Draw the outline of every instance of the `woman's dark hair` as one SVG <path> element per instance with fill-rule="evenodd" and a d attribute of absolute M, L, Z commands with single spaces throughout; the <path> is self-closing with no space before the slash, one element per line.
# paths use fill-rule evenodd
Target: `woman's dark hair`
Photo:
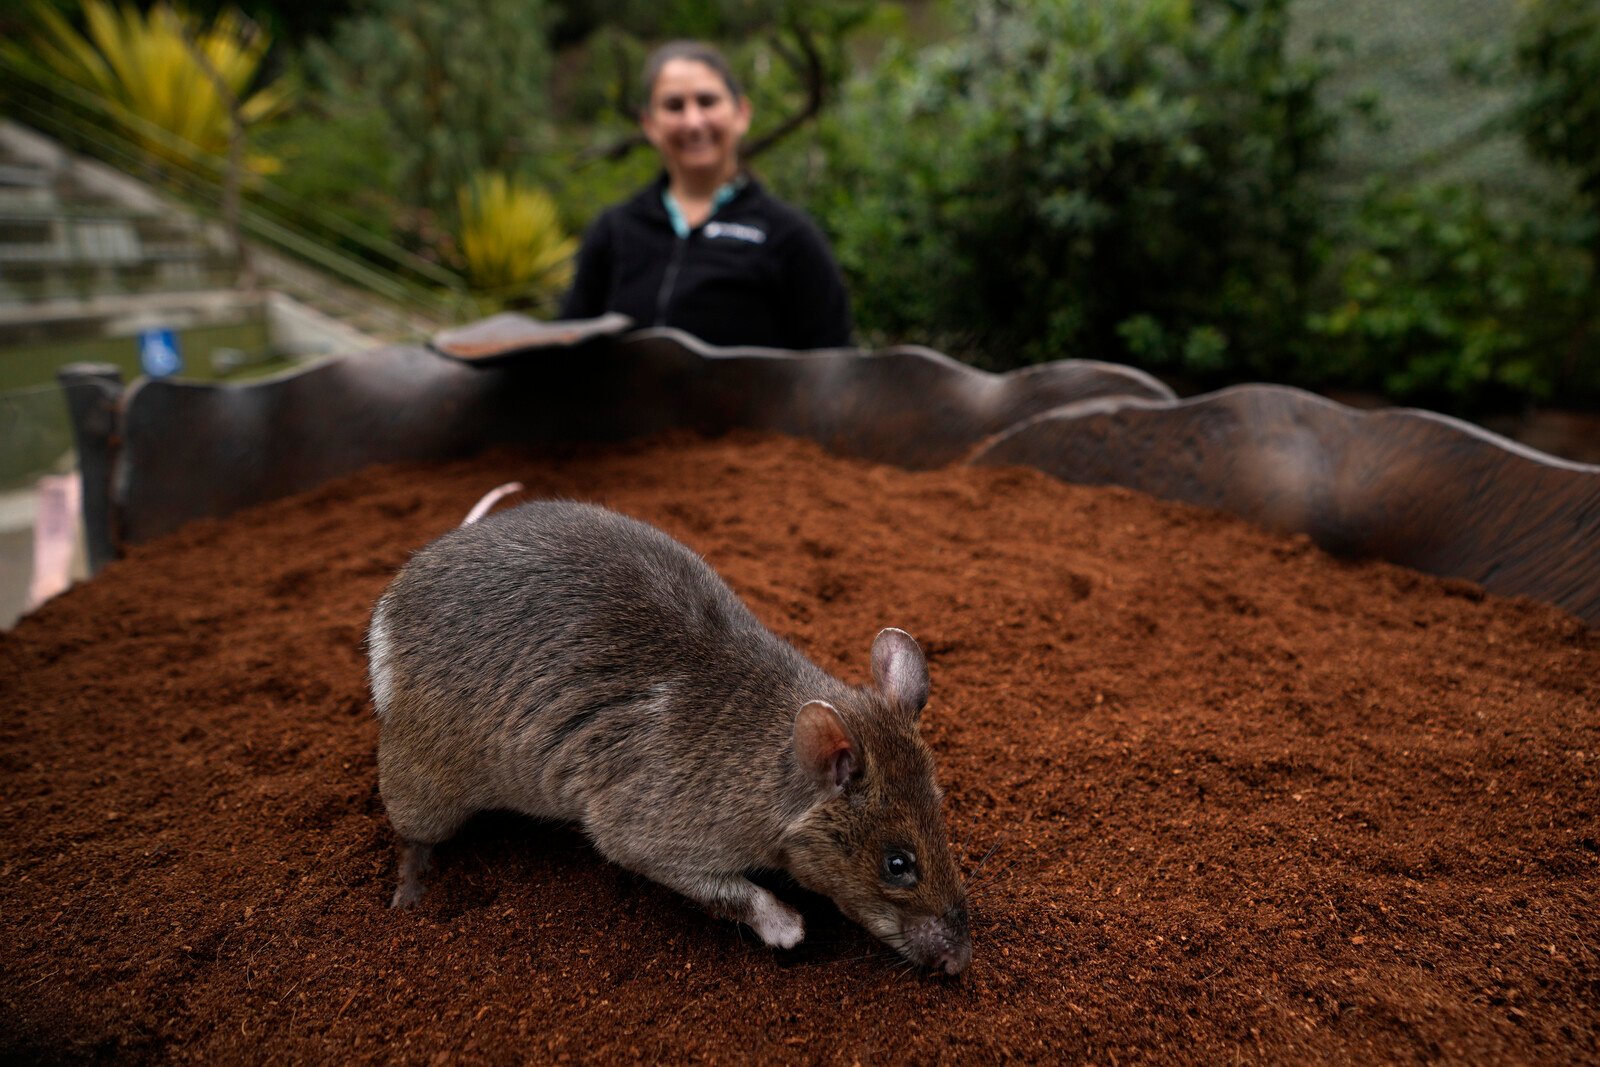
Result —
<path fill-rule="evenodd" d="M 654 87 L 664 66 L 672 60 L 687 60 L 703 64 L 716 73 L 725 84 L 735 102 L 739 101 L 743 95 L 730 65 L 721 52 L 711 45 L 696 40 L 675 40 L 659 46 L 647 57 L 643 70 L 641 109 L 647 111 L 652 103 Z"/>

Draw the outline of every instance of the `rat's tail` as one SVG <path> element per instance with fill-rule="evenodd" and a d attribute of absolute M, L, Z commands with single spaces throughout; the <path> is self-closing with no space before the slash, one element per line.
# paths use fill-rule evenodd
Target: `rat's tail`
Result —
<path fill-rule="evenodd" d="M 510 482 L 502 485 L 492 490 L 480 499 L 469 512 L 461 525 L 469 525 L 479 520 L 485 515 L 505 496 L 522 491 L 525 487 L 519 482 Z"/>

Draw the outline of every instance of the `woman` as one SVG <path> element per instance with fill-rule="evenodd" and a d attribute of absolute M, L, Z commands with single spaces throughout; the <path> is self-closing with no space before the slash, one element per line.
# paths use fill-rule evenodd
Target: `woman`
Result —
<path fill-rule="evenodd" d="M 590 318 L 611 310 L 628 314 L 639 327 L 676 326 L 712 344 L 807 349 L 849 346 L 851 315 L 839 270 L 822 235 L 806 215 L 767 194 L 739 165 L 738 146 L 750 123 L 752 109 L 719 51 L 697 42 L 674 42 L 653 52 L 645 68 L 646 101 L 641 114 L 642 131 L 661 156 L 665 172 L 633 198 L 604 212 L 584 236 L 573 284 L 561 307 L 562 319 Z"/>

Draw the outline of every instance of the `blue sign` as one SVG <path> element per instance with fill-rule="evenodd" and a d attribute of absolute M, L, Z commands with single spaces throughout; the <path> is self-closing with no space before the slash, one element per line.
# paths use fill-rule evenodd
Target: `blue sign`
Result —
<path fill-rule="evenodd" d="M 163 328 L 144 331 L 138 334 L 138 347 L 141 366 L 146 375 L 157 378 L 165 377 L 181 372 L 183 363 L 175 330 Z"/>

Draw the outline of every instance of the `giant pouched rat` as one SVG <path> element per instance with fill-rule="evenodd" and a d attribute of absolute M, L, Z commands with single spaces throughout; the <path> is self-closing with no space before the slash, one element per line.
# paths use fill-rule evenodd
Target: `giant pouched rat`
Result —
<path fill-rule="evenodd" d="M 380 728 L 378 760 L 382 799 L 402 842 L 396 907 L 416 901 L 431 852 L 477 810 L 503 809 L 579 823 L 603 855 L 755 930 L 766 945 L 791 948 L 805 936 L 800 914 L 746 877 L 753 869 L 785 870 L 803 886 L 830 896 L 843 912 L 914 962 L 953 975 L 965 969 L 971 954 L 963 886 L 947 842 L 931 754 L 917 732 L 929 682 L 922 650 L 905 631 L 884 628 L 872 643 L 873 687 L 853 688 L 829 675 L 762 625 L 702 558 L 658 529 L 597 506 L 540 500 L 458 527 L 421 550 L 406 564 L 376 605 L 369 634 L 371 681 Z"/>

